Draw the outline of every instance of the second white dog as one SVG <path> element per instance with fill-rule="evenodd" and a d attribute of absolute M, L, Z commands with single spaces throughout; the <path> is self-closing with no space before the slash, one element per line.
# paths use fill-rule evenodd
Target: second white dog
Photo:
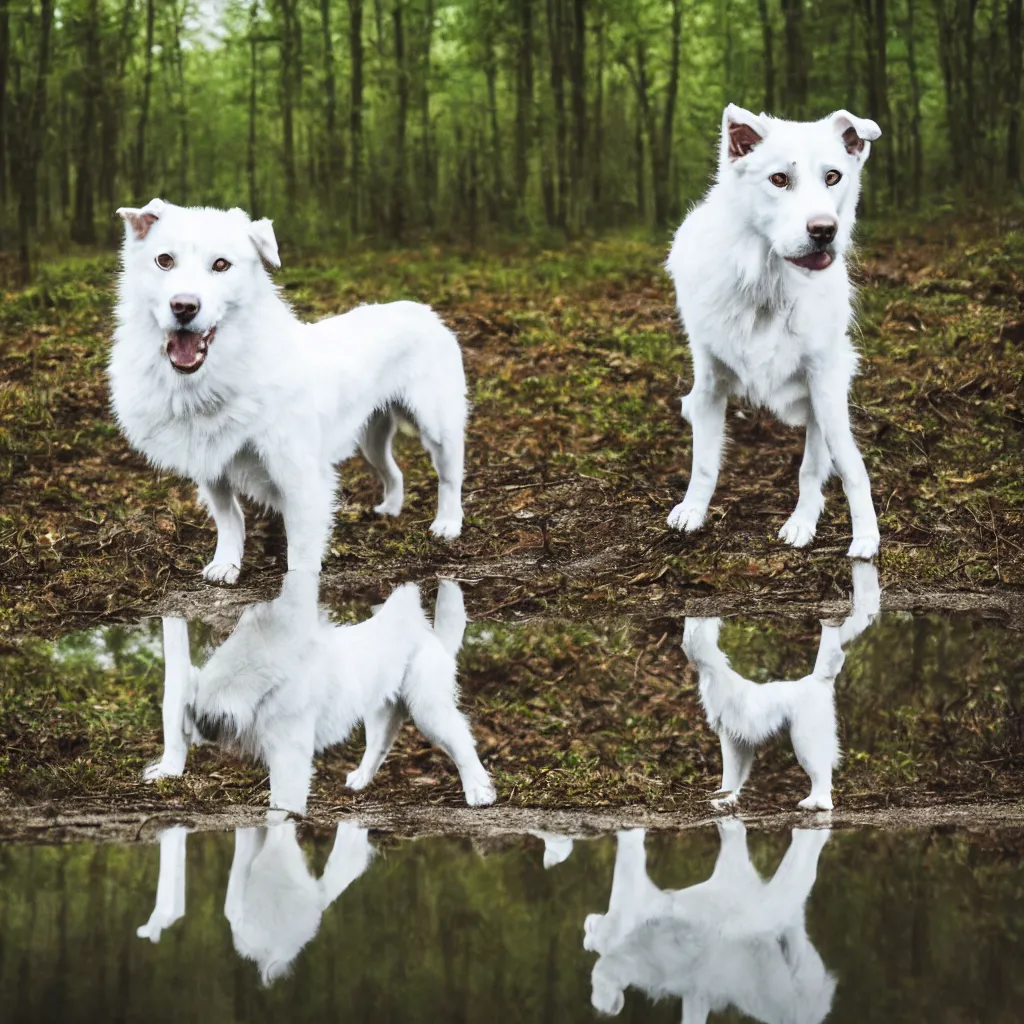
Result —
<path fill-rule="evenodd" d="M 811 543 L 823 505 L 822 487 L 835 464 L 849 501 L 853 532 L 849 557 L 870 558 L 878 551 L 879 535 L 867 473 L 851 431 L 847 398 L 858 359 L 848 336 L 852 291 L 845 263 L 854 225 L 861 170 L 880 131 L 876 123 L 841 111 L 814 123 L 788 122 L 730 105 L 724 110 L 717 180 L 702 203 L 691 212 L 678 231 L 667 262 L 693 358 L 693 391 L 682 400 L 682 414 L 693 427 L 692 471 L 684 500 L 669 513 L 668 526 L 690 532 L 702 527 L 717 483 L 724 441 L 727 397 L 732 393 L 771 411 L 785 424 L 806 426 L 805 452 L 799 478 L 799 501 L 778 536 L 797 548 Z"/>
<path fill-rule="evenodd" d="M 448 540 L 460 534 L 463 516 L 461 501 L 467 404 L 465 378 L 458 341 L 429 307 L 411 302 L 368 305 L 314 324 L 301 323 L 279 295 L 263 264 L 280 265 L 276 240 L 270 220 L 251 221 L 244 211 L 178 207 L 156 198 L 144 207 L 119 209 L 126 225 L 117 310 L 118 323 L 109 368 L 114 412 L 128 440 L 158 467 L 193 479 L 217 526 L 217 551 L 202 573 L 209 581 L 235 583 L 242 563 L 245 527 L 239 496 L 244 495 L 284 515 L 290 570 L 319 570 L 331 528 L 337 481 L 334 467 L 360 448 L 384 483 L 384 498 L 374 511 L 397 516 L 403 505 L 403 478 L 390 449 L 400 418 L 414 421 L 439 477 L 438 510 L 431 531 Z"/>

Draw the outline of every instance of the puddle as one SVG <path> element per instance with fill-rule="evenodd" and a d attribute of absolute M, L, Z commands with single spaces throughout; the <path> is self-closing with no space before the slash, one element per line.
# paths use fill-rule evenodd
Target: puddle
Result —
<path fill-rule="evenodd" d="M 667 1021 L 690 1020 L 832 1021 L 1015 1020 L 1024 999 L 1024 872 L 1020 832 L 813 830 L 749 833 L 732 817 L 712 827 L 677 833 L 630 831 L 585 840 L 553 835 L 403 840 L 344 821 L 335 828 L 303 834 L 293 824 L 193 835 L 174 827 L 152 845 L 0 846 L 0 998 L 5 1020 L 179 1020 L 590 1021 L 612 1012 L 623 1021 Z"/>
<path fill-rule="evenodd" d="M 633 805 L 703 816 L 723 779 L 721 745 L 699 696 L 707 662 L 724 667 L 726 655 L 747 688 L 774 679 L 816 679 L 810 697 L 835 689 L 836 719 L 826 706 L 809 726 L 814 734 L 836 730 L 842 756 L 833 778 L 833 798 L 845 809 L 998 798 L 1024 793 L 1024 650 L 1017 633 L 994 621 L 967 614 L 879 612 L 877 578 L 862 564 L 854 581 L 854 601 L 829 620 L 779 614 L 640 623 L 627 617 L 582 620 L 474 621 L 472 588 L 466 590 L 470 620 L 458 659 L 462 698 L 483 764 L 496 782 L 500 802 L 530 807 L 592 807 Z M 220 663 L 220 677 L 250 689 L 246 707 L 255 709 L 274 687 L 289 695 L 315 675 L 305 643 L 312 630 L 333 629 L 315 613 L 314 590 L 301 616 L 285 595 L 243 616 L 209 623 L 152 617 L 135 627 L 109 626 L 46 643 L 32 641 L 2 655 L 0 701 L 0 805 L 82 800 L 100 806 L 208 809 L 225 803 L 264 807 L 268 799 L 267 771 L 258 763 L 211 745 L 191 750 L 184 778 L 165 778 L 158 789 L 142 783 L 144 766 L 161 758 L 165 644 L 173 635 L 179 665 Z M 410 723 L 368 788 L 357 796 L 345 784 L 364 753 L 363 730 L 316 759 L 309 810 L 358 808 L 363 800 L 464 805 L 465 796 L 455 764 Z M 741 799 L 744 811 L 789 811 L 813 789 L 786 733 L 758 749 Z M 335 623 L 377 621 L 372 604 L 322 592 Z M 404 618 L 374 656 L 381 666 L 406 658 Z M 681 643 L 685 623 L 703 624 L 704 647 L 685 656 Z M 423 607 L 432 614 L 437 582 L 423 584 Z M 259 747 L 258 723 L 248 726 L 248 751 Z M 810 698 L 793 703 L 800 714 Z"/>

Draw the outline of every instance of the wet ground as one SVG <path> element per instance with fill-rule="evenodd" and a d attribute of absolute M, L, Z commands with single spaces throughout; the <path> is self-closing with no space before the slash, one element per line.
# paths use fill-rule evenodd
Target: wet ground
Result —
<path fill-rule="evenodd" d="M 409 839 L 347 819 L 327 828 L 300 828 L 292 824 L 196 833 L 173 827 L 126 846 L 88 842 L 0 845 L 0 998 L 5 1020 L 302 1021 L 592 1021 L 614 1014 L 623 1021 L 893 1021 L 1017 1022 L 1024 997 L 1024 874 L 1021 829 L 976 823 L 971 828 L 829 829 L 812 827 L 748 832 L 736 818 L 681 832 L 631 831 L 583 837 L 554 833 Z"/>

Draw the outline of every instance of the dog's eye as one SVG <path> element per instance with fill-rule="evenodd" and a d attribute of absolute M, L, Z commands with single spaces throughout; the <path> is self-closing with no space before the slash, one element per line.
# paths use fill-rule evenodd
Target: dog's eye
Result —
<path fill-rule="evenodd" d="M 173 256 L 167 253 L 163 253 L 158 255 L 155 259 L 156 264 L 163 270 L 167 271 L 173 268 L 175 264 L 175 261 Z"/>
<path fill-rule="evenodd" d="M 218 273 L 222 273 L 228 270 L 232 265 L 230 262 L 223 258 L 219 258 L 212 264 L 212 270 Z"/>
<path fill-rule="evenodd" d="M 789 184 L 789 178 L 787 174 L 781 172 L 777 172 L 772 174 L 769 179 L 773 185 L 779 188 L 786 188 Z"/>
<path fill-rule="evenodd" d="M 830 187 L 835 185 L 842 179 L 842 174 L 837 170 L 832 169 L 825 173 L 825 184 Z"/>

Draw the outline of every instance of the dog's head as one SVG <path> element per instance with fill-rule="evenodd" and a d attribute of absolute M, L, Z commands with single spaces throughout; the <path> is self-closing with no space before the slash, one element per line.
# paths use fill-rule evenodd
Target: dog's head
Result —
<path fill-rule="evenodd" d="M 163 339 L 164 351 L 178 374 L 193 374 L 203 366 L 220 324 L 232 310 L 251 300 L 255 284 L 268 283 L 263 265 L 281 266 L 271 220 L 253 221 L 238 207 L 227 211 L 196 207 L 178 207 L 156 198 L 142 208 L 120 208 L 117 212 L 125 222 L 122 290 L 151 313 Z"/>
<path fill-rule="evenodd" d="M 772 251 L 806 274 L 826 269 L 847 250 L 852 236 L 862 168 L 869 155 L 872 142 L 882 135 L 877 123 L 840 110 L 817 122 L 791 122 L 753 113 L 731 104 L 724 110 L 718 180 L 725 185 L 743 185 L 731 190 L 735 202 L 742 204 L 745 219 L 765 238 Z"/>

